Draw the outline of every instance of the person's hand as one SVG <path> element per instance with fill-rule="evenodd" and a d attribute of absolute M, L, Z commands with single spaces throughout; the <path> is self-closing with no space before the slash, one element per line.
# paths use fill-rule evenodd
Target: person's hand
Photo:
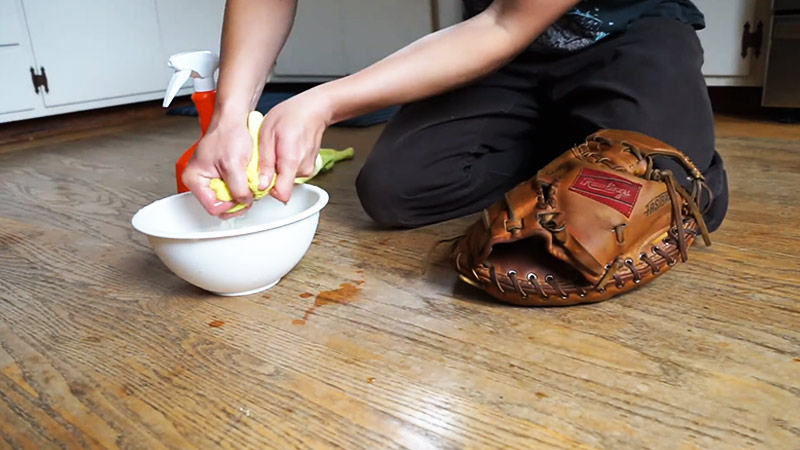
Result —
<path fill-rule="evenodd" d="M 223 118 L 212 123 L 206 135 L 200 140 L 193 156 L 183 173 L 182 180 L 200 202 L 209 214 L 225 219 L 243 214 L 246 209 L 233 214 L 224 213 L 239 203 L 249 205 L 254 199 L 249 188 L 246 176 L 246 167 L 252 155 L 252 141 L 247 128 L 247 114 L 243 113 L 240 120 L 227 121 Z M 218 200 L 215 193 L 209 186 L 210 180 L 214 178 L 222 178 L 227 184 L 233 198 L 234 202 L 223 202 Z"/>
<path fill-rule="evenodd" d="M 286 100 L 269 111 L 261 127 L 259 140 L 261 188 L 265 188 L 272 177 L 277 173 L 277 181 L 270 195 L 285 203 L 290 199 L 296 177 L 311 176 L 314 172 L 316 157 L 319 151 L 322 136 L 330 121 L 330 108 L 325 98 L 313 89 Z"/>

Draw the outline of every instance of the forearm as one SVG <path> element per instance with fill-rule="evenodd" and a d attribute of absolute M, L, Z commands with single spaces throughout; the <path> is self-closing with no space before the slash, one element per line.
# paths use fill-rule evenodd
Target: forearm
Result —
<path fill-rule="evenodd" d="M 221 54 L 215 121 L 226 117 L 237 118 L 243 123 L 249 112 L 254 109 L 277 57 L 291 29 L 295 16 L 297 0 L 228 0 L 226 4 L 221 46 Z"/>
<path fill-rule="evenodd" d="M 578 0 L 497 0 L 489 9 L 467 21 L 425 37 L 367 68 L 353 75 L 314 88 L 329 105 L 332 123 L 390 105 L 406 103 L 431 96 L 471 82 L 499 68 L 528 46 L 531 42 Z"/>

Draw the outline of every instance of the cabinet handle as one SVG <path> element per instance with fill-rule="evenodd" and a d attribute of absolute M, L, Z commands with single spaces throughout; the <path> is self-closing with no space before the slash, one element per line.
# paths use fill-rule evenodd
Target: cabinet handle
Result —
<path fill-rule="evenodd" d="M 40 93 L 40 88 L 44 88 L 45 93 L 49 93 L 49 89 L 48 82 L 46 74 L 44 67 L 40 67 L 41 74 L 36 74 L 35 68 L 30 67 L 31 78 L 35 92 L 38 94 Z"/>
<path fill-rule="evenodd" d="M 746 58 L 749 49 L 753 49 L 753 53 L 756 58 L 760 57 L 763 38 L 763 23 L 759 21 L 756 28 L 756 31 L 751 33 L 751 26 L 750 22 L 745 22 L 743 29 L 741 48 L 741 57 Z"/>

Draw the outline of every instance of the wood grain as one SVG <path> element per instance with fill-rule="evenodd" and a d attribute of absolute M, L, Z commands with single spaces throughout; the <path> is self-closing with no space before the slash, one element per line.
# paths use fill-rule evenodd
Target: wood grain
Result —
<path fill-rule="evenodd" d="M 434 265 L 422 275 L 426 254 L 437 240 L 461 233 L 472 217 L 407 232 L 375 228 L 358 205 L 352 181 L 381 128 L 329 130 L 323 144 L 332 147 L 356 146 L 357 157 L 315 180 L 332 195 L 313 245 L 299 266 L 271 291 L 242 298 L 217 298 L 182 282 L 164 268 L 129 222 L 137 208 L 173 192 L 173 161 L 197 136 L 193 118 L 165 117 L 108 133 L 35 142 L 0 151 L 0 447 L 25 448 L 522 448 L 800 448 L 800 279 L 797 243 L 800 236 L 800 128 L 786 124 L 779 128 L 723 118 L 718 144 L 728 166 L 732 192 L 730 215 L 708 249 L 694 247 L 689 264 L 681 265 L 648 286 L 610 302 L 571 308 L 528 309 L 498 305 L 471 287 L 459 283 L 445 259 L 444 247 L 434 253 Z"/>

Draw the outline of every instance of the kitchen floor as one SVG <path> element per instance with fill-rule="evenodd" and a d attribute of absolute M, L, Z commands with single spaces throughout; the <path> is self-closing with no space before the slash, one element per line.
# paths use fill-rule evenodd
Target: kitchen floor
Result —
<path fill-rule="evenodd" d="M 718 146 L 728 166 L 731 189 L 730 213 L 709 248 L 694 246 L 689 259 L 646 287 L 607 302 L 577 307 L 537 309 L 503 306 L 460 281 L 448 265 L 444 246 L 433 253 L 433 265 L 426 268 L 426 255 L 437 240 L 460 234 L 473 217 L 407 232 L 375 228 L 359 206 L 352 182 L 382 127 L 328 130 L 324 147 L 356 147 L 357 160 L 342 163 L 315 181 L 332 196 L 307 257 L 276 287 L 264 293 L 238 298 L 218 298 L 184 283 L 164 267 L 129 222 L 135 210 L 174 191 L 173 161 L 198 136 L 196 118 L 157 116 L 133 122 L 0 146 L 0 447 L 211 448 L 595 448 L 798 448 L 800 441 L 800 127 L 720 116 Z"/>

